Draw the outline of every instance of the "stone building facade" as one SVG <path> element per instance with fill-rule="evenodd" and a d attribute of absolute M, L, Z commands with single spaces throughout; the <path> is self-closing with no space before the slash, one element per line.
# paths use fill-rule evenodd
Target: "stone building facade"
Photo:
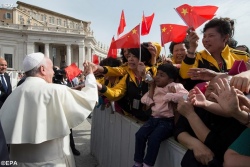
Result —
<path fill-rule="evenodd" d="M 0 7 L 0 56 L 5 58 L 8 63 L 8 67 L 14 70 L 22 70 L 22 61 L 25 56 L 26 55 L 33 52 L 42 52 L 53 60 L 54 65 L 61 67 L 69 65 L 73 62 L 77 64 L 79 68 L 83 68 L 82 64 L 85 60 L 92 61 L 93 55 L 97 55 L 101 61 L 105 57 L 109 49 L 99 42 L 98 43 L 94 37 L 90 26 L 91 22 L 81 20 L 52 11 L 40 7 L 17 1 L 17 6 Z"/>

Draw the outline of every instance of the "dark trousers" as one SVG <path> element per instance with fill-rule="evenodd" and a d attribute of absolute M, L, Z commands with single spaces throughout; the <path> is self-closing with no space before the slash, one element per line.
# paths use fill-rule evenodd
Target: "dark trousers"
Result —
<path fill-rule="evenodd" d="M 141 163 L 146 163 L 147 165 L 154 166 L 157 157 L 161 142 L 166 139 L 172 136 L 174 127 L 174 118 L 156 118 L 150 117 L 150 119 L 139 129 L 135 135 L 136 138 L 135 147 L 134 161 Z M 144 159 L 146 144 L 147 142 L 147 152 L 145 157 Z"/>
<path fill-rule="evenodd" d="M 75 149 L 75 143 L 74 142 L 72 129 L 70 129 L 71 133 L 70 134 L 70 143 L 71 149 Z"/>

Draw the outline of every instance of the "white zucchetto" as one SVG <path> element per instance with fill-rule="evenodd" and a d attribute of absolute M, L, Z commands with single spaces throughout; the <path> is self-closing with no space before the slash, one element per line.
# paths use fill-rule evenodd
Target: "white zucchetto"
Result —
<path fill-rule="evenodd" d="M 38 52 L 36 53 L 32 53 L 26 56 L 23 61 L 23 71 L 26 72 L 31 70 L 41 63 L 44 58 L 45 57 L 43 53 Z"/>

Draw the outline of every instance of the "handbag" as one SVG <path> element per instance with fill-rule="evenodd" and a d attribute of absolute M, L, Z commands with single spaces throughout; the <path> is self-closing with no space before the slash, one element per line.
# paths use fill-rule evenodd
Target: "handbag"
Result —
<path fill-rule="evenodd" d="M 229 70 L 228 74 L 231 75 L 235 75 L 248 70 L 247 69 L 245 62 L 242 60 L 235 60 L 233 65 L 231 69 Z"/>

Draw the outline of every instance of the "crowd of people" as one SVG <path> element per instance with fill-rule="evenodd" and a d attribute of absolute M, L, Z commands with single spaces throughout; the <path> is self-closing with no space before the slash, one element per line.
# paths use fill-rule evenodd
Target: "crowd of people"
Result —
<path fill-rule="evenodd" d="M 109 107 L 114 103 L 114 111 L 131 117 L 142 125 L 135 135 L 134 167 L 153 167 L 157 157 L 161 142 L 172 136 L 188 149 L 181 162 L 181 167 L 193 167 L 248 166 L 250 162 L 250 151 L 248 138 L 250 134 L 250 101 L 247 96 L 250 90 L 250 71 L 239 72 L 232 76 L 227 73 L 233 68 L 235 60 L 239 60 L 247 64 L 249 60 L 249 50 L 247 46 L 243 45 L 236 46 L 233 38 L 234 32 L 234 22 L 229 18 L 214 18 L 204 25 L 202 42 L 205 49 L 201 51 L 197 50 L 199 37 L 195 31 L 190 28 L 185 40 L 179 43 L 171 42 L 169 49 L 172 55 L 172 59 L 164 59 L 160 56 L 161 48 L 160 44 L 156 42 L 143 42 L 139 48 L 121 48 L 122 61 L 109 57 L 103 60 L 98 65 L 85 61 L 83 73 L 72 81 L 70 85 L 65 84 L 65 78 L 60 75 L 56 80 L 59 84 L 53 84 L 54 71 L 60 72 L 57 67 L 54 67 L 50 59 L 41 53 L 34 53 L 27 55 L 23 61 L 23 69 L 26 77 L 12 93 L 10 82 L 6 72 L 7 64 L 4 59 L 0 59 L 0 74 L 6 74 L 0 85 L 0 98 L 2 105 L 0 112 L 1 125 L 0 130 L 4 130 L 0 134 L 5 137 L 0 140 L 3 146 L 0 155 L 3 160 L 11 159 L 16 161 L 23 166 L 55 166 L 62 163 L 64 166 L 75 167 L 73 152 L 71 129 L 81 123 L 91 112 L 96 107 Z"/>
<path fill-rule="evenodd" d="M 224 114 L 222 106 L 229 103 L 227 100 L 222 103 L 216 97 L 222 95 L 217 93 L 216 88 L 221 78 L 227 78 L 232 90 L 237 90 L 238 100 L 245 94 L 249 93 L 250 83 L 250 75 L 249 71 L 243 72 L 233 76 L 229 76 L 228 73 L 233 66 L 235 61 L 238 60 L 248 63 L 249 55 L 246 45 L 234 46 L 237 42 L 233 39 L 234 31 L 234 22 L 228 18 L 214 18 L 206 24 L 203 30 L 203 37 L 202 41 L 205 49 L 201 51 L 197 51 L 199 37 L 195 31 L 189 31 L 186 39 L 180 43 L 172 42 L 169 48 L 172 55 L 172 59 L 161 59 L 161 56 L 154 54 L 158 52 L 157 43 L 148 42 L 148 48 L 142 42 L 141 49 L 142 53 L 139 57 L 139 48 L 123 49 L 121 53 L 124 61 L 122 65 L 118 67 L 93 65 L 96 73 L 106 76 L 120 77 L 118 82 L 110 87 L 98 81 L 97 85 L 100 95 L 111 101 L 115 101 L 122 110 L 122 113 L 130 116 L 143 124 L 135 135 L 135 142 L 134 167 L 142 167 L 154 166 L 155 161 L 158 153 L 160 143 L 164 140 L 173 135 L 177 141 L 189 149 L 183 158 L 181 166 L 222 166 L 224 161 L 224 165 L 230 165 L 226 161 L 226 156 L 232 144 L 239 137 L 246 127 L 244 124 L 248 123 L 248 109 L 240 110 L 245 117 L 240 120 L 235 117 Z M 180 89 L 176 88 L 168 82 L 169 78 L 174 83 L 182 85 L 184 94 L 178 96 Z M 164 71 L 162 66 L 170 66 L 178 70 L 177 74 L 169 69 Z M 152 75 L 152 80 L 148 81 L 147 74 Z M 160 79 L 165 80 L 165 84 L 160 85 Z M 147 152 L 144 151 L 147 143 Z M 243 107 L 240 102 L 238 106 Z M 171 126 L 173 122 L 176 126 Z"/>

